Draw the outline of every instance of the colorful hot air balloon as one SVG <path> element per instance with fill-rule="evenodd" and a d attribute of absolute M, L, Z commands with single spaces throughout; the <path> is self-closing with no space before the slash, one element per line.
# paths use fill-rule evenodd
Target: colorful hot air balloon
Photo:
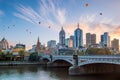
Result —
<path fill-rule="evenodd" d="M 88 7 L 89 5 L 90 4 L 86 3 L 85 6 Z"/>
<path fill-rule="evenodd" d="M 102 13 L 99 14 L 102 15 Z"/>
<path fill-rule="evenodd" d="M 41 24 L 41 22 L 38 23 Z"/>

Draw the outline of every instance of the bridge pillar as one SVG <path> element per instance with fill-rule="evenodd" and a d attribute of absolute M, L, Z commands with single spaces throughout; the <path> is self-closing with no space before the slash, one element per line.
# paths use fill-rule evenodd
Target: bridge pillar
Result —
<path fill-rule="evenodd" d="M 53 57 L 50 53 L 50 62 L 47 63 L 47 67 L 53 67 L 53 63 L 52 60 L 53 62 Z"/>
<path fill-rule="evenodd" d="M 73 55 L 74 65 L 72 66 L 78 66 L 78 55 Z"/>
<path fill-rule="evenodd" d="M 78 70 L 80 70 L 78 66 L 78 55 L 73 55 L 73 59 L 74 63 L 73 66 L 72 65 L 69 69 L 69 75 L 80 75 L 80 71 Z"/>
<path fill-rule="evenodd" d="M 50 57 L 51 63 L 53 61 L 53 57 L 50 53 Z"/>

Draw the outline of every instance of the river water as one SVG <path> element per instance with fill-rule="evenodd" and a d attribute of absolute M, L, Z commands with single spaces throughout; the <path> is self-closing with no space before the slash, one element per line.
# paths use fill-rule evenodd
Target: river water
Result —
<path fill-rule="evenodd" d="M 0 66 L 0 80 L 120 80 L 119 74 L 111 74 L 107 75 L 109 74 L 95 75 L 86 75 L 76 76 L 72 76 L 68 75 L 68 71 L 67 68 L 47 68 L 42 66 L 38 66 L 39 65 L 35 66 Z"/>

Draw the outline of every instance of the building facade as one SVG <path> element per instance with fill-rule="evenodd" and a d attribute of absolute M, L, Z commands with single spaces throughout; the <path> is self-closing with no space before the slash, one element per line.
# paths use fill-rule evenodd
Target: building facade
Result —
<path fill-rule="evenodd" d="M 110 37 L 108 32 L 106 32 L 102 35 L 101 36 L 101 42 L 100 43 L 102 47 L 110 47 Z"/>
<path fill-rule="evenodd" d="M 70 37 L 70 40 L 73 40 L 71 41 L 72 43 L 72 47 L 74 47 L 74 36 L 72 34 Z"/>
<path fill-rule="evenodd" d="M 74 48 L 78 48 L 83 46 L 83 31 L 79 28 L 79 24 L 78 23 L 78 27 L 74 32 Z"/>
<path fill-rule="evenodd" d="M 111 42 L 111 48 L 115 51 L 119 51 L 119 39 L 115 39 L 115 37 Z"/>
<path fill-rule="evenodd" d="M 5 50 L 7 50 L 9 47 L 8 41 L 4 38 L 0 41 L 0 49 Z"/>
<path fill-rule="evenodd" d="M 55 48 L 56 46 L 56 41 L 55 40 L 51 40 L 47 42 L 47 47 L 50 48 Z"/>
<path fill-rule="evenodd" d="M 90 33 L 86 33 L 86 47 L 89 47 L 91 44 L 91 34 Z"/>
<path fill-rule="evenodd" d="M 86 33 L 86 47 L 88 47 L 96 44 L 96 34 Z"/>
<path fill-rule="evenodd" d="M 63 47 L 65 46 L 65 32 L 62 26 L 60 33 L 59 31 L 59 45 Z"/>
<path fill-rule="evenodd" d="M 65 38 L 65 45 L 69 48 L 73 48 L 73 40 L 71 38 L 67 38 L 66 40 Z"/>

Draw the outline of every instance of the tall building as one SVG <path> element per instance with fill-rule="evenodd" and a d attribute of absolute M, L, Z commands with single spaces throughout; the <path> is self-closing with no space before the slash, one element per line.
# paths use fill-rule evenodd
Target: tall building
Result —
<path fill-rule="evenodd" d="M 102 36 L 100 37 L 101 39 L 100 44 L 103 48 L 104 44 L 103 43 L 104 39 L 104 35 L 100 35 Z"/>
<path fill-rule="evenodd" d="M 88 48 L 91 44 L 91 34 L 90 33 L 86 33 L 86 45 Z"/>
<path fill-rule="evenodd" d="M 51 40 L 47 42 L 47 47 L 50 48 L 55 48 L 56 46 L 56 41 L 55 40 Z"/>
<path fill-rule="evenodd" d="M 108 32 L 106 32 L 102 35 L 101 36 L 101 46 L 106 47 L 110 47 L 110 37 Z"/>
<path fill-rule="evenodd" d="M 70 40 L 72 40 L 72 48 L 74 45 L 74 36 L 72 34 L 70 37 Z"/>
<path fill-rule="evenodd" d="M 96 34 L 86 33 L 86 46 L 88 47 L 92 45 L 95 45 L 96 43 Z"/>
<path fill-rule="evenodd" d="M 38 38 L 36 48 L 36 50 L 39 54 L 41 49 L 41 44 L 39 40 L 39 36 Z"/>
<path fill-rule="evenodd" d="M 91 34 L 91 42 L 92 46 L 94 44 L 96 44 L 96 34 Z"/>
<path fill-rule="evenodd" d="M 62 26 L 60 33 L 59 31 L 59 42 L 60 46 L 63 46 L 61 47 L 65 46 L 65 32 Z"/>
<path fill-rule="evenodd" d="M 119 39 L 115 39 L 115 37 L 111 42 L 111 48 L 116 51 L 119 51 Z"/>
<path fill-rule="evenodd" d="M 73 40 L 71 38 L 67 38 L 66 40 L 65 38 L 65 45 L 70 48 L 74 47 L 73 46 Z"/>
<path fill-rule="evenodd" d="M 78 23 L 78 27 L 74 32 L 74 47 L 77 48 L 84 46 L 83 45 L 83 31 L 79 28 L 79 24 Z"/>
<path fill-rule="evenodd" d="M 7 50 L 9 47 L 8 41 L 4 38 L 0 41 L 0 49 L 5 50 Z"/>

